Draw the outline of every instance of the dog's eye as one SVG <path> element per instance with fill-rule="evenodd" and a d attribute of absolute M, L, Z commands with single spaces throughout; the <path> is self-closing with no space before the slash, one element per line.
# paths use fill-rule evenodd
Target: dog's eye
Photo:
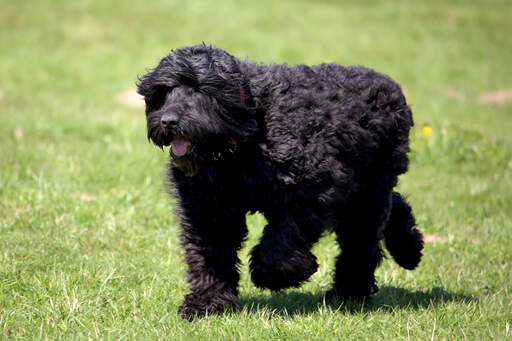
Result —
<path fill-rule="evenodd" d="M 148 101 L 147 102 L 147 107 L 148 111 L 152 111 L 157 110 L 162 107 L 165 102 L 167 94 L 172 91 L 172 87 L 162 86 L 158 86 L 153 92 Z"/>

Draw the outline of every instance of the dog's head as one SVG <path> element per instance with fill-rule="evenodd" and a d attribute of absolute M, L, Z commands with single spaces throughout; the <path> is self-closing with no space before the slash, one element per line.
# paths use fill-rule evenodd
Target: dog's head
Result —
<path fill-rule="evenodd" d="M 248 83 L 240 69 L 239 61 L 224 51 L 204 45 L 187 47 L 176 50 L 162 59 L 156 68 L 139 78 L 138 91 L 145 98 L 148 138 L 158 147 L 171 146 L 170 153 L 176 163 L 190 176 L 195 175 L 202 165 L 216 159 L 222 158 L 226 152 L 232 153 L 239 145 L 250 138 L 256 132 L 258 124 L 255 119 L 253 98 Z"/>

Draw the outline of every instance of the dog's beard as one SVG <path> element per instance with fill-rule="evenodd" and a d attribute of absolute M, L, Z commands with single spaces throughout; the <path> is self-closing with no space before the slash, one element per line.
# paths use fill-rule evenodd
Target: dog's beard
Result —
<path fill-rule="evenodd" d="M 187 140 L 181 136 L 176 136 L 171 142 L 171 146 L 169 152 L 176 165 L 182 169 L 186 176 L 193 176 L 197 174 L 201 168 L 208 164 L 225 161 L 230 159 L 234 156 L 238 149 L 239 145 L 238 141 L 233 136 L 225 135 L 215 136 L 203 143 L 199 144 L 195 144 Z"/>
<path fill-rule="evenodd" d="M 199 172 L 200 167 L 200 163 L 197 158 L 194 157 L 190 155 L 184 155 L 186 156 L 177 157 L 173 157 L 173 159 L 176 165 L 183 171 L 185 175 L 191 177 L 195 175 Z M 171 155 L 172 157 L 172 152 Z"/>
<path fill-rule="evenodd" d="M 169 154 L 179 168 L 180 167 L 184 172 L 186 176 L 191 176 L 196 175 L 200 168 L 201 159 L 197 144 L 193 144 L 188 140 L 181 136 L 177 135 L 171 140 L 170 145 Z"/>
<path fill-rule="evenodd" d="M 190 139 L 181 135 L 177 129 L 171 130 L 165 129 L 161 126 L 160 119 L 161 119 L 160 115 L 150 115 L 147 119 L 147 136 L 149 140 L 162 149 L 165 147 L 170 147 L 169 154 L 177 166 L 182 169 L 187 176 L 192 176 L 198 173 L 199 168 L 199 164 L 197 157 L 194 146 Z"/>
<path fill-rule="evenodd" d="M 228 134 L 222 134 L 217 132 L 201 130 L 199 127 L 190 127 L 188 134 L 178 127 L 172 130 L 163 129 L 160 125 L 153 125 L 154 122 L 159 122 L 159 120 L 148 117 L 148 137 L 153 143 L 161 148 L 169 147 L 169 154 L 174 164 L 183 171 L 185 175 L 191 177 L 197 174 L 207 163 L 221 159 L 226 155 L 233 154 L 237 148 L 237 141 Z"/>

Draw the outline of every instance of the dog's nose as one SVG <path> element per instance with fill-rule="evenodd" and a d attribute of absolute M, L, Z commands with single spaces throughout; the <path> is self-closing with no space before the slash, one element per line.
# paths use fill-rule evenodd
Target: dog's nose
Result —
<path fill-rule="evenodd" d="M 161 118 L 161 125 L 166 128 L 169 128 L 174 126 L 178 123 L 178 119 L 177 115 L 173 114 L 164 114 Z"/>

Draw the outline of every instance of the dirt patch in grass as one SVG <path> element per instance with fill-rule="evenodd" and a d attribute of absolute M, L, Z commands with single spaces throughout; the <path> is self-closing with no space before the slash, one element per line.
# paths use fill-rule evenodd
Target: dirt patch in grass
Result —
<path fill-rule="evenodd" d="M 23 131 L 20 127 L 16 127 L 14 131 L 14 134 L 16 141 L 21 142 L 23 138 Z"/>
<path fill-rule="evenodd" d="M 442 94 L 443 94 L 447 97 L 452 99 L 461 100 L 465 99 L 465 94 L 461 91 L 454 88 L 448 87 L 441 89 Z"/>
<path fill-rule="evenodd" d="M 424 237 L 424 242 L 427 243 L 443 243 L 443 244 L 447 242 L 447 238 L 443 236 L 442 237 L 439 233 L 436 233 L 432 234 L 425 234 Z"/>
<path fill-rule="evenodd" d="M 83 201 L 94 201 L 96 198 L 92 195 L 88 193 L 84 193 L 86 192 L 82 193 L 81 192 L 80 199 Z"/>
<path fill-rule="evenodd" d="M 478 97 L 478 101 L 481 103 L 492 105 L 503 105 L 512 102 L 512 89 L 502 89 L 494 91 L 482 92 Z"/>
<path fill-rule="evenodd" d="M 138 94 L 137 94 L 135 90 L 130 90 L 120 93 L 117 97 L 117 101 L 126 106 L 137 109 L 144 108 L 145 105 L 143 97 Z"/>

